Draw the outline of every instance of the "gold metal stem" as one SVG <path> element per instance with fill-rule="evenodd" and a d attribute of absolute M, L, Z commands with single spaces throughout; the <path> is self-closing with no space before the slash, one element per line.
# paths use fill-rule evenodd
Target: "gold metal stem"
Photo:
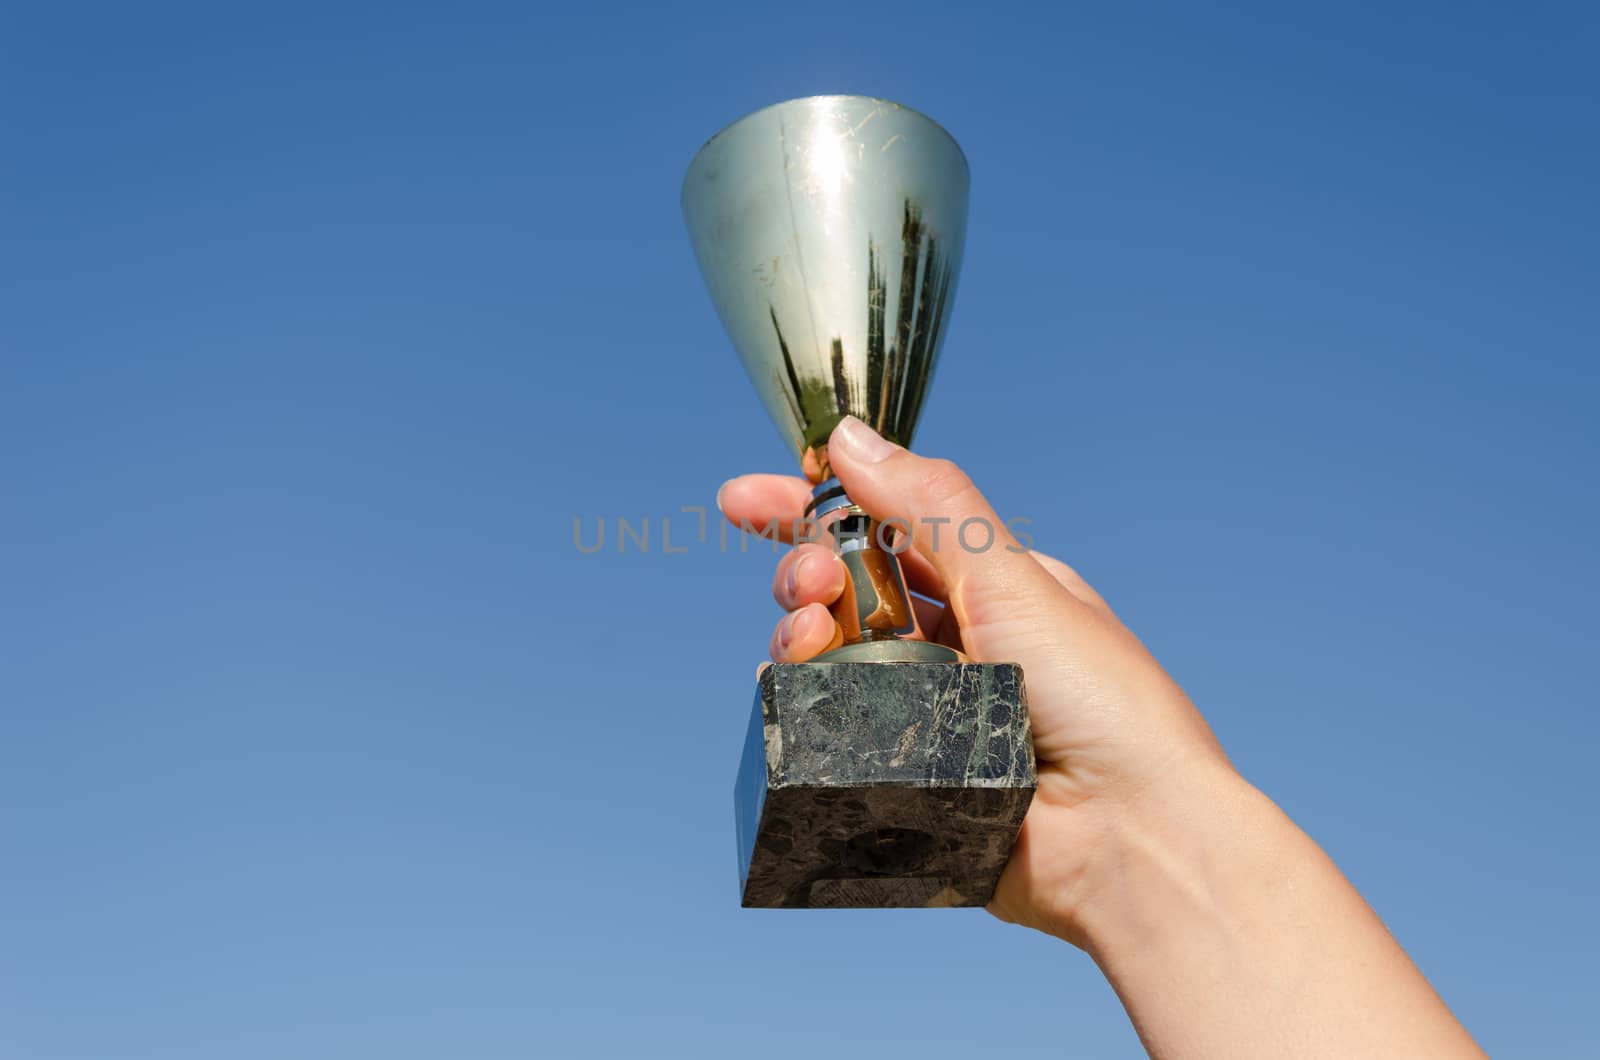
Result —
<path fill-rule="evenodd" d="M 817 485 L 807 513 L 826 529 L 846 569 L 846 583 L 843 592 L 830 609 L 843 634 L 843 646 L 818 657 L 820 661 L 868 660 L 885 661 L 964 661 L 961 654 L 951 649 L 912 638 L 918 631 L 912 599 L 904 579 L 897 551 L 885 524 L 873 518 L 850 500 L 835 478 Z"/>
<path fill-rule="evenodd" d="M 847 572 L 845 589 L 831 610 L 843 633 L 845 644 L 898 639 L 916 632 L 914 612 L 897 555 L 883 547 L 884 526 L 857 508 L 840 509 L 842 516 L 829 523 L 828 530 Z"/>

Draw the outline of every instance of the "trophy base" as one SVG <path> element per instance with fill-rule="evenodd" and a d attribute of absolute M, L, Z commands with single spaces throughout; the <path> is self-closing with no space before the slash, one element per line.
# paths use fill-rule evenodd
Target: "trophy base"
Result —
<path fill-rule="evenodd" d="M 798 908 L 982 906 L 990 900 L 1034 793 L 1036 774 L 1021 668 L 1013 664 L 843 661 L 769 665 L 762 673 L 735 794 L 742 904 L 746 907 Z"/>

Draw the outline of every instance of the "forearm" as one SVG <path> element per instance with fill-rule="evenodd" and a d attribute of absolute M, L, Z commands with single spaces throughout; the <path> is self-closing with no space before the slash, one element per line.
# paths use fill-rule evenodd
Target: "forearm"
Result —
<path fill-rule="evenodd" d="M 1189 1060 L 1299 1057 L 1476 1057 L 1482 1055 L 1376 916 L 1322 851 L 1262 794 L 1219 764 L 1187 784 L 1147 795 L 1137 812 L 1123 816 L 1101 850 L 1099 876 L 1076 912 L 1081 938 L 1116 990 L 1152 1057 Z"/>

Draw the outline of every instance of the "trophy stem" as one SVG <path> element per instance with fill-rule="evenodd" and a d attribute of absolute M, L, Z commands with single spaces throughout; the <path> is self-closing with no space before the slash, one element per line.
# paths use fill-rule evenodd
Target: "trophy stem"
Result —
<path fill-rule="evenodd" d="M 846 569 L 846 587 L 830 609 L 842 632 L 843 645 L 818 657 L 818 661 L 963 662 L 963 655 L 947 647 L 909 638 L 918 631 L 910 593 L 906 586 L 896 548 L 890 538 L 891 525 L 873 518 L 850 499 L 837 479 L 830 478 L 815 487 L 805 515 L 827 530 Z"/>

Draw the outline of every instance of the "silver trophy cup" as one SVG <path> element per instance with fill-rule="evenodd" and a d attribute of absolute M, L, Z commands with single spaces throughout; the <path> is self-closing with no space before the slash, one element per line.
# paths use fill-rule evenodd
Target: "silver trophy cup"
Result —
<path fill-rule="evenodd" d="M 769 414 L 793 450 L 814 490 L 806 515 L 834 544 L 848 572 L 847 587 L 833 608 L 841 644 L 811 663 L 769 666 L 760 681 L 735 797 L 742 898 L 746 906 L 962 906 L 988 902 L 1033 794 L 1035 771 L 1021 672 L 1014 664 L 974 664 L 952 649 L 920 639 L 891 532 L 851 500 L 828 465 L 827 438 L 844 414 L 855 415 L 900 445 L 909 445 L 932 377 L 955 292 L 965 233 L 970 171 L 960 147 L 940 125 L 907 107 L 862 96 L 821 96 L 781 103 L 753 113 L 715 135 L 692 160 L 683 188 L 683 206 L 697 258 L 722 322 Z"/>

